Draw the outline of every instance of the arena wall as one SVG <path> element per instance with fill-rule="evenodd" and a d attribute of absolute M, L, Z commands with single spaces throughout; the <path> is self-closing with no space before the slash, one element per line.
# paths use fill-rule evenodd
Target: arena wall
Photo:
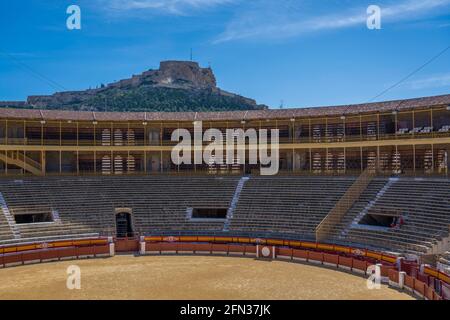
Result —
<path fill-rule="evenodd" d="M 407 291 L 419 298 L 430 300 L 450 299 L 450 278 L 445 274 L 428 266 L 405 264 L 404 271 L 402 270 L 403 260 L 396 257 L 377 252 L 325 244 L 274 239 L 256 239 L 241 237 L 237 238 L 219 237 L 165 237 L 154 236 L 137 239 L 117 239 L 114 243 L 112 238 L 83 239 L 42 243 L 33 243 L 0 247 L 0 268 L 36 263 L 77 259 L 107 257 L 112 256 L 117 252 L 135 252 L 139 251 L 141 255 L 180 254 L 240 256 L 263 259 L 275 259 L 294 262 L 304 262 L 366 276 L 372 275 L 369 266 L 375 265 L 380 268 L 381 280 L 396 288 Z M 264 249 L 268 249 L 269 254 L 262 253 Z M 419 267 L 424 271 L 418 273 Z"/>

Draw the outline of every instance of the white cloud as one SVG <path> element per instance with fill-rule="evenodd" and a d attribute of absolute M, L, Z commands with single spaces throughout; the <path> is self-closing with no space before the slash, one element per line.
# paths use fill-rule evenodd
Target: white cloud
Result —
<path fill-rule="evenodd" d="M 312 17 L 301 13 L 302 10 L 293 10 L 289 0 L 285 0 L 279 1 L 275 7 L 270 1 L 260 0 L 257 5 L 236 15 L 234 19 L 227 25 L 225 31 L 217 37 L 214 42 L 217 43 L 243 39 L 276 39 L 293 37 L 312 32 L 346 28 L 360 25 L 365 27 L 367 16 L 366 7 L 353 8 L 339 14 L 323 14 Z M 450 0 L 404 0 L 401 2 L 395 1 L 394 4 L 386 5 L 378 4 L 381 8 L 382 21 L 387 22 L 405 20 L 411 19 L 422 16 L 450 4 Z"/>
<path fill-rule="evenodd" d="M 414 90 L 419 90 L 423 89 L 436 88 L 450 87 L 450 73 L 446 73 L 448 74 L 439 74 L 431 75 L 427 77 L 415 80 L 409 81 L 404 83 L 404 86 Z"/>
<path fill-rule="evenodd" d="M 176 15 L 183 15 L 196 10 L 203 10 L 235 2 L 235 0 L 98 0 L 103 9 L 110 11 L 114 11 L 116 14 L 123 13 L 127 13 L 135 11 L 151 11 Z"/>

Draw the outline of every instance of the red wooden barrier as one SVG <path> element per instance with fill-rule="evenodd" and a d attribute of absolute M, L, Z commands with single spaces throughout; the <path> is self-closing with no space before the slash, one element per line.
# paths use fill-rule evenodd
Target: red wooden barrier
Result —
<path fill-rule="evenodd" d="M 235 245 L 231 244 L 229 245 L 228 246 L 228 252 L 231 253 L 237 253 L 244 254 L 246 249 L 246 245 Z"/>
<path fill-rule="evenodd" d="M 99 238 L 97 239 L 67 240 L 68 241 L 57 241 L 45 243 L 31 244 L 0 246 L 0 266 L 3 267 L 6 265 L 17 264 L 23 264 L 28 262 L 36 263 L 53 260 L 58 260 L 69 257 L 72 258 L 76 258 L 80 256 L 90 255 L 92 256 L 109 254 L 109 245 L 106 238 Z"/>
<path fill-rule="evenodd" d="M 427 275 L 423 274 L 419 274 L 421 273 L 417 274 L 417 279 L 427 284 L 429 283 L 429 277 Z"/>
<path fill-rule="evenodd" d="M 19 252 L 14 252 L 10 253 L 0 256 L 0 265 L 15 263 L 38 262 L 49 260 L 58 260 L 62 258 L 69 257 L 91 256 L 109 254 L 109 245 L 103 245 L 99 246 L 80 247 L 76 248 L 72 247 L 64 248 L 53 248 Z"/>
<path fill-rule="evenodd" d="M 20 254 L 21 256 L 22 261 L 41 261 L 41 251 L 39 250 L 33 250 L 35 251 L 24 252 Z"/>
<path fill-rule="evenodd" d="M 450 301 L 450 285 L 445 283 L 441 282 L 441 286 L 442 298 L 447 299 L 449 299 Z"/>
<path fill-rule="evenodd" d="M 390 281 L 397 283 L 399 283 L 399 272 L 392 268 L 388 270 L 388 276 Z"/>
<path fill-rule="evenodd" d="M 168 243 L 161 243 L 159 244 L 160 248 L 160 251 L 173 251 L 182 250 L 189 251 L 187 250 L 192 248 L 190 248 L 191 247 L 187 244 Z M 186 247 L 187 247 L 189 246 L 189 248 L 185 248 Z M 189 250 L 191 251 L 193 250 Z"/>
<path fill-rule="evenodd" d="M 15 263 L 22 263 L 22 258 L 20 254 L 14 253 L 8 253 L 3 255 L 3 261 L 5 265 Z"/>
<path fill-rule="evenodd" d="M 416 279 L 414 282 L 414 290 L 418 292 L 419 293 L 424 296 L 425 294 L 426 289 L 426 285 L 425 283 L 421 281 Z"/>
<path fill-rule="evenodd" d="M 41 260 L 46 260 L 57 259 L 59 258 L 59 254 L 58 249 L 56 249 L 50 248 L 52 249 L 45 250 L 41 252 Z"/>
<path fill-rule="evenodd" d="M 389 276 L 389 272 L 390 270 L 394 270 L 395 268 L 394 266 L 382 265 L 381 268 L 381 276 L 383 277 L 387 277 Z"/>
<path fill-rule="evenodd" d="M 117 239 L 115 242 L 115 248 L 116 252 L 132 252 L 139 251 L 139 240 L 135 239 Z"/>
<path fill-rule="evenodd" d="M 323 253 L 319 252 L 314 252 L 312 251 L 308 253 L 308 261 L 318 261 L 322 263 L 323 261 Z"/>
<path fill-rule="evenodd" d="M 254 245 L 244 245 L 245 249 L 245 254 L 255 254 L 256 256 L 256 246 Z"/>
<path fill-rule="evenodd" d="M 334 254 L 323 253 L 323 262 L 326 263 L 332 264 L 337 266 L 339 262 L 339 260 L 338 255 Z"/>
<path fill-rule="evenodd" d="M 426 298 L 429 300 L 434 300 L 435 290 L 434 292 L 433 288 L 429 287 L 427 287 L 426 294 Z"/>
<path fill-rule="evenodd" d="M 206 252 L 210 253 L 211 251 L 211 244 L 207 243 L 207 244 L 200 243 L 198 244 L 192 244 L 193 248 L 195 252 Z"/>
<path fill-rule="evenodd" d="M 76 248 L 72 247 L 67 247 L 69 248 L 62 248 L 59 250 L 60 258 L 69 257 L 75 257 L 77 256 L 77 252 Z"/>
<path fill-rule="evenodd" d="M 353 266 L 353 258 L 348 257 L 338 256 L 338 261 L 339 265 L 349 268 L 352 268 Z"/>
<path fill-rule="evenodd" d="M 355 269 L 366 272 L 369 264 L 368 265 L 367 261 L 355 259 L 353 259 L 353 269 Z"/>
<path fill-rule="evenodd" d="M 299 249 L 293 249 L 293 257 L 306 260 L 308 257 L 308 251 Z"/>
<path fill-rule="evenodd" d="M 146 251 L 149 252 L 158 251 L 159 253 L 161 247 L 160 243 L 147 242 L 145 248 L 146 246 Z"/>
<path fill-rule="evenodd" d="M 415 279 L 412 277 L 408 275 L 405 275 L 404 283 L 406 287 L 411 288 L 409 289 L 414 289 L 414 285 Z"/>
<path fill-rule="evenodd" d="M 94 251 L 93 247 L 78 247 L 77 250 L 77 257 L 84 256 L 92 256 L 94 255 Z"/>
<path fill-rule="evenodd" d="M 211 250 L 214 252 L 223 252 L 228 253 L 228 245 L 222 244 L 212 244 Z"/>
<path fill-rule="evenodd" d="M 293 249 L 287 248 L 277 248 L 276 253 L 277 257 L 279 254 L 279 256 L 290 257 L 288 258 L 292 257 L 293 251 Z"/>
<path fill-rule="evenodd" d="M 100 255 L 109 254 L 109 246 L 108 244 L 106 245 L 101 245 L 93 247 L 94 249 L 94 254 L 96 255 Z"/>
<path fill-rule="evenodd" d="M 176 247 L 178 252 L 194 252 L 194 251 L 196 248 L 196 244 L 190 243 L 175 243 L 173 244 L 177 246 Z"/>

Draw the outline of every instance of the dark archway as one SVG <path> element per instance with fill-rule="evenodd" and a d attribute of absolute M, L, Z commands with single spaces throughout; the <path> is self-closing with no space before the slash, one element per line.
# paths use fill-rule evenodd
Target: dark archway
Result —
<path fill-rule="evenodd" d="M 116 234 L 117 238 L 120 238 L 133 237 L 134 235 L 132 224 L 131 214 L 128 212 L 118 212 L 116 215 Z"/>

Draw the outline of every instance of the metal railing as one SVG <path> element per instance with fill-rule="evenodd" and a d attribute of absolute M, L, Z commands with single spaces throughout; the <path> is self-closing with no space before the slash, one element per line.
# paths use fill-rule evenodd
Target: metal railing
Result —
<path fill-rule="evenodd" d="M 292 136 L 279 138 L 279 143 L 283 144 L 287 144 L 318 143 L 316 144 L 327 143 L 360 142 L 367 141 L 377 141 L 403 139 L 418 139 L 437 138 L 450 137 L 450 132 L 444 132 L 435 131 L 427 133 L 418 132 L 398 133 L 393 133 L 369 135 L 364 134 L 360 135 L 345 135 L 339 136 L 335 135 L 331 136 L 326 135 L 297 137 Z M 96 139 L 92 138 L 85 139 L 81 138 L 77 139 L 49 139 L 44 136 L 41 138 L 30 138 L 24 137 L 20 138 L 12 137 L 0 137 L 0 145 L 45 145 L 58 146 L 62 145 L 97 146 L 102 146 L 102 141 L 100 138 Z M 175 146 L 178 142 L 167 139 L 163 139 L 158 141 L 149 141 L 146 139 L 140 139 L 136 138 L 131 141 L 125 139 L 121 142 L 123 146 Z M 109 146 L 113 147 L 115 146 L 112 140 Z M 205 142 L 204 144 L 209 144 Z"/>
<path fill-rule="evenodd" d="M 19 151 L 14 151 L 6 154 L 4 154 L 0 153 L 0 160 L 6 163 L 11 164 L 12 164 L 25 170 L 35 175 L 41 175 L 43 174 L 42 165 L 38 162 L 30 158 L 25 156 L 24 154 Z"/>
<path fill-rule="evenodd" d="M 359 198 L 364 191 L 367 187 L 374 176 L 373 171 L 367 168 L 356 180 L 345 193 L 316 228 L 315 230 L 316 236 L 316 241 L 322 241 L 326 239 L 340 222 L 344 216 L 347 212 Z"/>

